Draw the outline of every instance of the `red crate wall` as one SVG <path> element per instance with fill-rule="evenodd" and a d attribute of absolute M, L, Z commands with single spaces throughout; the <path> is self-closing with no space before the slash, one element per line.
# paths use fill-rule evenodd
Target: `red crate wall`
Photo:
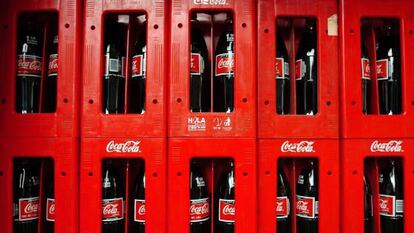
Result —
<path fill-rule="evenodd" d="M 91 138 L 87 139 L 83 139 L 81 143 L 80 194 L 80 228 L 82 232 L 100 233 L 102 224 L 102 206 L 101 201 L 102 179 L 102 160 L 111 158 L 114 159 L 142 159 L 145 164 L 145 176 L 146 188 L 145 192 L 146 216 L 145 231 L 151 233 L 166 232 L 166 179 L 166 140 L 154 138 L 128 138 L 94 139 Z M 137 142 L 136 146 L 138 147 L 137 152 L 118 152 L 108 149 L 108 144 L 112 141 L 117 144 L 120 144 L 132 141 Z M 132 172 L 132 170 L 125 173 L 126 190 L 130 189 L 128 179 L 128 172 Z M 125 200 L 128 201 L 128 192 L 127 190 Z M 128 228 L 125 228 L 125 233 L 128 233 Z M 127 214 L 125 219 L 129 219 Z M 125 220 L 125 225 L 129 222 Z"/>
<path fill-rule="evenodd" d="M 256 135 L 256 69 L 255 6 L 255 2 L 250 0 L 240 1 L 234 0 L 216 1 L 216 5 L 211 1 L 197 1 L 183 0 L 181 1 L 170 1 L 171 5 L 171 31 L 170 66 L 169 71 L 170 75 L 168 123 L 169 124 L 168 135 L 172 137 L 253 137 Z M 230 113 L 207 112 L 199 113 L 194 113 L 190 112 L 190 56 L 190 14 L 194 12 L 213 13 L 230 12 L 233 14 L 235 43 L 234 48 L 235 59 L 234 86 L 234 111 Z M 198 130 L 193 131 L 189 129 L 191 125 L 190 121 L 201 122 L 205 121 L 205 126 Z M 210 50 L 210 56 L 215 49 L 213 40 L 207 38 L 207 45 Z M 226 121 L 230 123 L 230 127 L 223 127 L 222 123 Z"/>
<path fill-rule="evenodd" d="M 341 96 L 341 114 L 342 118 L 341 127 L 341 133 L 344 138 L 376 138 L 399 137 L 410 137 L 414 136 L 414 116 L 413 106 L 414 100 L 414 84 L 411 77 L 414 72 L 414 68 L 410 63 L 414 57 L 414 44 L 409 42 L 413 39 L 414 21 L 412 14 L 412 10 L 414 3 L 411 1 L 400 0 L 391 2 L 368 0 L 358 1 L 344 0 L 341 9 L 341 22 L 340 26 L 341 32 L 341 52 L 340 57 L 342 70 L 340 70 L 342 91 Z M 402 95 L 402 114 L 390 116 L 386 115 L 366 115 L 362 114 L 361 67 L 361 18 L 393 18 L 399 20 L 400 36 L 401 75 Z M 369 44 L 367 41 L 368 52 L 372 55 L 370 60 L 375 60 L 375 54 L 374 45 L 370 45 L 375 38 L 371 38 Z M 373 91 L 376 98 L 377 87 L 375 70 L 371 68 Z M 397 122 L 403 127 L 397 127 L 393 122 Z M 372 37 L 376 37 L 371 31 Z M 375 67 L 373 61 L 371 67 Z M 374 110 L 379 106 L 375 105 Z"/>
<path fill-rule="evenodd" d="M 106 1 L 86 0 L 85 5 L 85 13 L 83 59 L 83 90 L 81 103 L 83 107 L 82 111 L 81 134 L 86 137 L 163 137 L 166 133 L 166 106 L 165 102 L 166 88 L 166 78 L 165 74 L 167 62 L 166 61 L 166 42 L 167 34 L 166 19 L 166 3 L 163 1 Z M 104 16 L 108 13 L 144 13 L 147 17 L 147 49 L 146 88 L 146 110 L 144 114 L 113 114 L 105 115 L 102 110 L 102 94 L 104 58 L 103 47 Z M 127 62 L 126 69 L 126 81 L 127 83 L 130 75 L 129 63 Z M 127 52 L 126 62 L 131 60 L 130 59 L 131 54 Z M 132 43 L 130 36 L 127 41 L 128 47 Z M 128 33 L 132 30 L 128 27 Z"/>
<path fill-rule="evenodd" d="M 190 183 L 190 163 L 192 159 L 233 159 L 234 163 L 235 181 L 236 214 L 235 227 L 235 233 L 240 233 L 247 232 L 252 233 L 257 232 L 256 215 L 256 141 L 252 139 L 235 139 L 225 138 L 205 139 L 201 138 L 195 139 L 170 139 L 168 147 L 168 189 L 167 193 L 168 203 L 168 232 L 174 233 L 189 232 L 190 228 Z M 214 174 L 216 171 L 208 169 L 204 174 L 210 174 L 206 176 L 207 184 L 213 184 L 212 180 L 218 178 Z M 212 200 L 215 198 L 214 192 L 214 188 L 210 188 Z M 212 214 L 214 217 L 214 208 L 211 208 Z"/>
<path fill-rule="evenodd" d="M 343 141 L 341 150 L 342 156 L 342 164 L 341 168 L 342 172 L 342 208 L 341 210 L 342 232 L 349 232 L 364 233 L 364 200 L 363 177 L 366 165 L 368 178 L 371 182 L 371 186 L 373 198 L 373 210 L 374 216 L 373 220 L 374 224 L 373 233 L 380 233 L 380 220 L 378 207 L 379 203 L 378 196 L 379 190 L 378 181 L 379 167 L 378 163 L 374 160 L 364 166 L 365 158 L 389 158 L 396 157 L 402 159 L 404 191 L 404 232 L 414 232 L 414 224 L 411 220 L 414 215 L 414 200 L 410 194 L 412 191 L 412 185 L 414 181 L 413 170 L 414 172 L 414 159 L 412 155 L 414 152 L 414 139 L 403 139 L 399 138 L 393 139 L 388 138 L 379 140 L 369 139 L 347 139 Z M 394 143 L 399 141 L 401 148 L 387 151 L 379 151 L 372 148 L 374 141 L 381 143 Z"/>
<path fill-rule="evenodd" d="M 0 208 L 7 211 L 2 211 L 0 215 L 0 223 L 2 227 L 2 233 L 13 233 L 13 175 L 13 159 L 18 158 L 51 158 L 54 162 L 54 170 L 55 184 L 54 188 L 56 204 L 55 229 L 55 233 L 77 233 L 78 231 L 78 170 L 78 144 L 77 140 L 71 138 L 49 139 L 36 138 L 4 139 L 0 139 L 0 184 L 2 188 L 2 197 L 0 200 Z M 43 216 L 43 207 L 44 195 L 40 190 L 40 207 L 39 228 L 38 232 L 41 232 Z M 41 173 L 40 180 L 43 181 Z M 42 182 L 40 185 L 42 190 Z"/>
<path fill-rule="evenodd" d="M 276 0 L 272 1 L 266 0 L 258 0 L 258 36 L 258 138 L 338 138 L 338 111 L 339 107 L 338 96 L 338 38 L 336 24 L 336 19 L 338 12 L 338 5 L 337 1 L 331 0 L 315 1 L 309 0 Z M 297 115 L 280 115 L 276 113 L 276 88 L 275 80 L 276 74 L 275 66 L 276 34 L 281 32 L 276 31 L 276 20 L 280 18 L 287 18 L 309 17 L 316 19 L 317 43 L 317 57 L 318 61 L 317 66 L 318 112 L 315 116 Z M 290 62 L 290 74 L 291 91 L 295 91 L 295 56 L 299 39 L 300 35 L 293 32 L 288 39 L 297 43 L 287 42 L 292 45 L 288 50 Z M 291 109 L 295 109 L 294 95 L 291 99 Z"/>
<path fill-rule="evenodd" d="M 78 83 L 80 70 L 80 36 L 81 30 L 80 21 L 81 1 L 77 0 L 67 0 L 55 1 L 49 0 L 40 2 L 33 0 L 26 1 L 20 0 L 15 1 L 2 1 L 0 4 L 4 12 L 0 15 L 0 22 L 2 34 L 0 41 L 0 68 L 3 74 L 0 80 L 0 125 L 1 130 L 0 136 L 52 137 L 55 136 L 62 136 L 66 137 L 77 136 L 79 132 L 78 125 L 78 106 L 79 87 Z M 15 109 L 15 101 L 17 56 L 16 52 L 17 42 L 18 16 L 22 13 L 36 13 L 35 12 L 58 13 L 59 43 L 58 50 L 59 58 L 58 67 L 57 106 L 56 113 L 24 114 L 17 113 Z M 43 63 L 43 72 L 46 68 L 45 61 Z M 45 71 L 41 80 L 45 79 Z M 45 52 L 42 56 L 46 57 Z"/>
<path fill-rule="evenodd" d="M 315 159 L 318 161 L 319 181 L 318 185 L 319 193 L 319 233 L 339 233 L 340 207 L 340 194 L 339 150 L 339 141 L 332 139 L 303 140 L 299 139 L 290 140 L 278 139 L 259 140 L 258 147 L 258 199 L 259 233 L 276 232 L 276 215 L 277 179 L 277 171 L 279 159 L 292 159 L 290 164 L 283 168 L 286 174 L 288 180 L 291 193 L 291 213 L 292 232 L 295 232 L 296 227 L 295 222 L 295 203 L 294 198 L 296 187 L 296 179 L 303 165 L 299 159 Z M 287 143 L 291 145 L 296 145 L 302 141 L 304 148 L 308 148 L 307 152 L 294 149 L 288 150 L 283 146 Z"/>

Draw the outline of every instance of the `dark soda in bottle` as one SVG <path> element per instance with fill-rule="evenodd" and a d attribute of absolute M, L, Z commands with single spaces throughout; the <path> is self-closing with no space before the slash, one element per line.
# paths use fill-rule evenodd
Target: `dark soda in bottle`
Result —
<path fill-rule="evenodd" d="M 318 233 L 319 203 L 318 198 L 318 171 L 316 163 L 314 160 L 311 160 L 302 170 L 298 178 L 296 186 L 296 219 L 297 233 Z"/>
<path fill-rule="evenodd" d="M 282 37 L 279 34 L 277 37 L 276 60 L 276 109 L 278 114 L 288 114 L 290 110 L 290 83 L 289 64 L 289 60 L 287 50 L 284 42 Z"/>
<path fill-rule="evenodd" d="M 135 43 L 133 51 L 131 75 L 129 92 L 129 113 L 135 113 L 142 114 L 145 112 L 146 90 L 146 66 L 147 56 L 146 49 L 147 51 L 146 40 L 146 35 L 147 25 L 146 21 L 145 16 L 141 16 L 137 18 L 142 20 L 142 30 L 140 34 L 139 32 L 138 38 Z"/>
<path fill-rule="evenodd" d="M 41 79 L 42 63 L 42 40 L 43 40 L 41 27 L 38 22 L 32 20 L 32 19 L 28 19 L 20 25 L 21 29 L 18 36 L 17 61 L 16 95 L 16 111 L 23 114 L 32 113 L 39 113 Z"/>
<path fill-rule="evenodd" d="M 400 53 L 399 49 L 400 45 L 398 34 L 392 24 L 386 24 L 383 29 L 385 33 L 378 32 L 378 39 L 376 51 L 377 51 L 376 70 L 377 75 L 380 106 L 380 114 L 392 115 L 401 113 L 401 80 Z"/>
<path fill-rule="evenodd" d="M 210 233 L 210 196 L 207 185 L 202 172 L 201 168 L 197 162 L 193 161 L 192 163 L 190 177 L 190 231 L 192 233 Z"/>
<path fill-rule="evenodd" d="M 125 93 L 125 57 L 126 53 L 125 42 L 126 32 L 124 23 L 111 21 L 107 23 L 105 34 L 104 60 L 105 62 L 104 68 L 103 89 L 104 90 L 103 97 L 103 112 L 106 114 L 115 114 L 124 113 Z"/>
<path fill-rule="evenodd" d="M 278 173 L 277 196 L 276 214 L 277 220 L 277 233 L 290 233 L 291 231 L 291 226 L 290 203 L 290 191 L 286 176 L 283 170 L 279 169 Z"/>
<path fill-rule="evenodd" d="M 229 14 L 225 22 L 225 29 L 220 36 L 218 44 L 216 49 L 215 56 L 215 72 L 213 84 L 214 96 L 213 108 L 214 112 L 224 112 L 229 113 L 233 111 L 234 107 L 234 68 L 235 64 L 234 57 L 234 42 L 233 21 Z"/>
<path fill-rule="evenodd" d="M 197 19 L 196 14 L 191 20 L 191 53 L 190 76 L 190 112 L 206 112 L 210 111 L 211 107 L 211 99 L 211 80 L 209 70 L 208 50 L 204 39 L 203 34 L 198 28 L 199 21 Z"/>
<path fill-rule="evenodd" d="M 317 113 L 317 61 L 316 40 L 316 36 L 315 27 L 314 23 L 308 21 L 305 30 L 302 35 L 302 36 L 296 55 L 296 62 L 295 66 L 296 72 L 296 84 L 297 114 L 314 115 Z"/>
<path fill-rule="evenodd" d="M 216 206 L 216 216 L 215 232 L 226 233 L 234 233 L 235 217 L 236 213 L 235 204 L 235 195 L 234 197 L 235 189 L 234 166 L 232 161 L 230 161 L 227 166 L 221 177 L 218 187 L 216 201 L 217 205 Z"/>

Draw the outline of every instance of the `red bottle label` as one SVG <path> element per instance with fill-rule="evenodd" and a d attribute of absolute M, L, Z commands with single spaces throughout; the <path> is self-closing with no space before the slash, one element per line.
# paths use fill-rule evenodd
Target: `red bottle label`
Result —
<path fill-rule="evenodd" d="M 123 198 L 116 198 L 114 199 L 103 199 L 102 202 L 102 216 L 103 220 L 101 221 L 113 221 L 120 220 L 124 218 L 124 207 Z"/>
<path fill-rule="evenodd" d="M 204 66 L 203 63 L 203 59 L 201 55 L 202 54 L 196 53 L 191 53 L 191 60 L 190 71 L 192 75 L 201 75 L 201 74 L 203 71 Z"/>
<path fill-rule="evenodd" d="M 276 208 L 276 215 L 278 219 L 288 218 L 290 211 L 290 202 L 288 197 L 284 196 L 282 197 L 277 197 Z"/>
<path fill-rule="evenodd" d="M 49 76 L 57 76 L 58 70 L 58 54 L 51 54 L 49 57 L 48 75 Z"/>
<path fill-rule="evenodd" d="M 381 80 L 388 79 L 389 75 L 388 68 L 388 60 L 386 59 L 381 59 L 383 60 L 379 60 L 376 62 L 376 66 L 377 80 Z"/>
<path fill-rule="evenodd" d="M 46 207 L 46 220 L 49 221 L 53 221 L 54 223 L 55 219 L 55 199 L 47 198 Z"/>
<path fill-rule="evenodd" d="M 235 221 L 235 200 L 225 199 L 219 199 L 219 221 L 224 222 L 234 223 Z"/>
<path fill-rule="evenodd" d="M 202 222 L 210 219 L 210 211 L 209 198 L 205 198 L 201 199 L 194 199 L 190 200 L 190 222 Z"/>
<path fill-rule="evenodd" d="M 314 197 L 309 197 L 297 195 L 296 198 L 296 215 L 300 217 L 307 218 L 315 218 L 315 217 L 318 213 L 318 203 L 315 199 Z"/>
<path fill-rule="evenodd" d="M 302 59 L 298 60 L 297 60 L 295 64 L 295 72 L 296 80 L 301 80 L 305 75 L 305 73 L 306 69 L 305 64 Z"/>
<path fill-rule="evenodd" d="M 397 200 L 395 196 L 379 194 L 379 205 L 380 215 L 385 216 L 395 217 L 398 213 L 403 213 L 403 200 Z"/>
<path fill-rule="evenodd" d="M 19 199 L 19 221 L 26 221 L 31 220 L 38 219 L 39 215 L 39 197 L 34 197 L 32 198 L 23 198 Z"/>
<path fill-rule="evenodd" d="M 276 68 L 275 66 L 276 72 L 276 79 L 289 79 L 289 64 L 286 62 L 285 62 L 284 58 L 276 58 Z"/>
<path fill-rule="evenodd" d="M 276 76 L 277 78 L 282 77 L 283 79 L 284 75 L 284 59 L 282 58 L 276 58 Z"/>
<path fill-rule="evenodd" d="M 362 58 L 361 61 L 361 65 L 362 79 L 366 79 L 369 80 L 371 79 L 371 75 L 370 62 L 368 59 L 364 58 Z"/>
<path fill-rule="evenodd" d="M 144 59 L 143 55 L 135 55 L 137 56 L 133 56 L 132 61 L 132 77 L 136 77 L 143 76 L 144 74 Z"/>
<path fill-rule="evenodd" d="M 216 72 L 215 76 L 229 75 L 233 74 L 234 70 L 234 54 L 232 53 L 226 53 L 222 54 L 218 54 L 216 57 Z"/>
<path fill-rule="evenodd" d="M 145 207 L 145 200 L 139 199 L 135 199 L 134 202 L 134 221 L 137 222 L 145 223 L 145 212 L 146 214 Z"/>
<path fill-rule="evenodd" d="M 26 55 L 22 54 L 24 55 L 19 55 L 18 58 L 17 76 L 25 76 L 36 77 L 40 77 L 41 73 L 41 57 L 32 55 Z"/>

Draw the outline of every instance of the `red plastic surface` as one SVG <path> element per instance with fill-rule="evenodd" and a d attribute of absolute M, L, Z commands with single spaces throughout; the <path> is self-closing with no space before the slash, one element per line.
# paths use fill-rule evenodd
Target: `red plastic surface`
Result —
<path fill-rule="evenodd" d="M 101 193 L 102 187 L 102 160 L 107 158 L 122 159 L 141 159 L 145 162 L 146 184 L 145 196 L 146 212 L 145 232 L 152 233 L 166 232 L 166 143 L 165 139 L 149 138 L 111 138 L 109 139 L 82 139 L 81 143 L 80 192 L 80 232 L 101 233 L 102 219 Z M 138 142 L 136 152 L 115 152 L 109 149 L 108 144 L 112 141 L 117 144 L 124 143 L 129 141 Z M 125 233 L 129 232 L 126 229 Z M 127 190 L 129 189 L 127 184 Z"/>
<path fill-rule="evenodd" d="M 258 223 L 260 233 L 272 233 L 276 232 L 276 223 L 277 171 L 279 159 L 295 159 L 314 158 L 318 160 L 319 170 L 319 233 L 340 233 L 340 227 L 339 223 L 340 219 L 340 201 L 339 182 L 340 178 L 339 165 L 339 141 L 331 139 L 327 140 L 317 139 L 319 140 L 299 139 L 286 140 L 278 139 L 259 140 L 258 147 L 258 213 L 259 218 Z M 300 171 L 301 164 L 297 162 L 292 162 L 290 166 L 284 168 L 290 186 L 291 194 L 294 196 L 297 176 Z M 286 144 L 294 145 L 302 141 L 309 152 L 304 152 L 300 150 L 287 150 Z M 295 222 L 295 208 L 291 208 L 292 230 L 296 229 Z M 291 206 L 295 206 L 291 196 Z M 352 231 L 343 231 L 347 233 Z"/>
<path fill-rule="evenodd" d="M 235 172 L 235 192 L 236 208 L 235 233 L 253 233 L 257 232 L 256 225 L 256 189 L 256 141 L 251 139 L 228 139 L 230 138 L 204 139 L 201 138 L 197 139 L 170 139 L 168 147 L 169 152 L 168 159 L 168 232 L 175 233 L 189 232 L 190 228 L 190 163 L 193 158 L 208 159 L 217 159 L 228 158 L 234 160 Z M 207 182 L 212 182 L 207 177 Z M 214 198 L 214 190 L 211 197 Z"/>
<path fill-rule="evenodd" d="M 163 0 L 157 1 L 107 1 L 85 0 L 84 14 L 85 18 L 84 31 L 83 62 L 83 90 L 81 103 L 83 107 L 82 111 L 81 134 L 86 137 L 163 137 L 166 132 L 166 120 L 165 116 L 166 110 L 165 99 L 166 87 L 165 89 L 166 79 L 165 73 L 167 64 L 165 60 L 166 48 L 166 5 Z M 146 13 L 147 17 L 147 39 L 146 100 L 146 110 L 144 114 L 116 114 L 104 115 L 102 109 L 102 95 L 104 58 L 103 49 L 103 18 L 106 13 L 116 13 L 129 12 Z M 127 68 L 126 78 L 130 73 Z"/>
<path fill-rule="evenodd" d="M 301 138 L 305 137 L 318 138 L 337 138 L 339 133 L 338 130 L 338 110 L 339 106 L 338 97 L 338 36 L 334 35 L 335 29 L 329 26 L 330 19 L 335 26 L 335 19 L 338 9 L 337 1 L 331 0 L 276 0 L 272 1 L 266 0 L 258 0 L 258 134 L 259 138 Z M 278 115 L 276 112 L 275 55 L 276 33 L 276 20 L 280 17 L 290 17 L 294 18 L 301 17 L 310 17 L 316 19 L 317 39 L 317 57 L 318 61 L 317 65 L 318 99 L 318 112 L 315 116 L 297 115 Z M 290 66 L 291 74 L 294 74 L 295 66 L 295 43 L 288 52 L 290 60 Z M 290 75 L 291 90 L 293 91 L 295 86 L 295 80 L 294 75 Z M 294 34 L 291 40 L 295 40 Z M 292 109 L 296 105 L 292 105 Z"/>
<path fill-rule="evenodd" d="M 78 120 L 78 107 L 79 89 L 78 83 L 80 71 L 80 38 L 81 28 L 80 17 L 81 1 L 77 0 L 64 0 L 58 1 L 48 0 L 44 1 L 28 0 L 18 0 L 16 1 L 1 1 L 0 6 L 3 12 L 0 16 L 0 20 L 2 35 L 0 38 L 0 70 L 2 70 L 2 75 L 0 79 L 0 127 L 0 136 L 50 137 L 55 136 L 71 137 L 79 135 Z M 17 113 L 15 109 L 16 71 L 17 24 L 19 14 L 23 13 L 40 12 L 57 12 L 59 24 L 59 49 L 57 105 L 56 113 L 24 114 Z"/>
<path fill-rule="evenodd" d="M 21 139 L 0 139 L 0 184 L 2 188 L 2 198 L 0 198 L 0 208 L 3 210 L 0 214 L 0 224 L 2 228 L 1 232 L 8 233 L 13 233 L 13 227 L 13 159 L 21 157 L 30 158 L 49 158 L 53 159 L 54 163 L 55 191 L 56 208 L 55 233 L 78 233 L 78 181 L 78 144 L 77 140 L 69 138 L 52 139 L 32 138 L 23 138 Z M 41 213 L 40 217 L 45 217 Z"/>
<path fill-rule="evenodd" d="M 385 1 L 380 2 L 372 0 L 355 1 L 349 0 L 345 0 L 341 9 L 341 64 L 341 84 L 342 88 L 341 99 L 342 104 L 341 109 L 341 133 L 344 138 L 376 138 L 399 137 L 410 137 L 414 136 L 414 91 L 414 83 L 411 77 L 414 72 L 414 67 L 410 64 L 414 58 L 414 45 L 412 42 L 413 36 L 414 20 L 412 16 L 413 2 L 402 0 L 389 2 Z M 400 115 L 363 115 L 362 111 L 361 72 L 361 25 L 360 21 L 363 17 L 386 18 L 394 18 L 400 20 L 401 63 L 402 105 L 403 113 Z M 376 87 L 376 79 L 372 79 L 373 86 Z"/>
<path fill-rule="evenodd" d="M 374 158 L 397 157 L 402 159 L 404 190 L 404 232 L 414 232 L 414 222 L 412 221 L 414 214 L 414 199 L 411 194 L 413 190 L 412 185 L 414 182 L 414 176 L 412 171 L 414 170 L 414 159 L 412 155 L 414 152 L 414 139 L 389 139 L 349 139 L 342 141 L 341 151 L 343 156 L 341 168 L 342 174 L 342 199 L 341 211 L 342 231 L 347 232 L 364 233 L 364 224 L 363 220 L 364 212 L 364 199 L 363 178 L 365 167 L 368 178 L 371 180 L 371 187 L 373 194 L 374 229 L 373 233 L 380 233 L 378 205 L 379 201 L 377 197 L 379 191 L 378 182 L 378 164 L 374 162 L 364 164 L 365 158 Z M 400 141 L 401 148 L 383 152 L 376 150 L 372 146 L 375 141 L 382 143 L 388 143 L 394 141 Z"/>
<path fill-rule="evenodd" d="M 168 121 L 169 127 L 168 135 L 172 137 L 230 137 L 254 137 L 256 133 L 256 38 L 255 36 L 256 24 L 254 7 L 254 1 L 250 0 L 245 0 L 241 1 L 235 0 L 214 1 L 184 0 L 171 0 L 171 35 L 170 62 L 169 72 L 170 76 Z M 230 113 L 220 113 L 214 112 L 194 113 L 190 112 L 190 19 L 190 12 L 205 12 L 210 13 L 229 12 L 233 12 L 234 20 L 234 32 L 235 42 L 234 47 L 235 51 L 234 106 L 234 111 Z M 191 127 L 197 125 L 204 125 L 196 130 L 192 130 Z M 210 49 L 216 50 L 210 45 L 208 45 Z M 215 2 L 223 4 L 211 4 Z M 230 123 L 225 125 L 224 122 Z"/>

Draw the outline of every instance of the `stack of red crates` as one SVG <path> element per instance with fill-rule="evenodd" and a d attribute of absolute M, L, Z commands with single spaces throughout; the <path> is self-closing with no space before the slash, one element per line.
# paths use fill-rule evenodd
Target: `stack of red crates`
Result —
<path fill-rule="evenodd" d="M 129 232 L 129 224 L 134 217 L 129 210 L 131 204 L 129 196 L 134 188 L 133 183 L 137 169 L 132 165 L 137 161 L 143 161 L 145 172 L 145 232 L 151 233 L 166 232 L 166 113 L 166 83 L 167 19 L 167 3 L 163 1 L 106 1 L 86 0 L 84 10 L 84 34 L 82 84 L 81 138 L 80 167 L 80 232 L 102 233 L 102 186 L 103 176 L 102 165 L 104 160 L 109 159 L 116 161 L 123 161 L 124 167 L 117 167 L 120 176 L 118 182 L 126 185 L 122 188 L 125 193 L 124 200 L 124 212 L 125 233 Z M 134 36 L 137 30 L 133 23 L 137 15 L 145 15 L 147 36 L 146 41 L 146 89 L 145 112 L 141 114 L 134 114 L 126 112 L 117 114 L 103 114 L 103 87 L 105 59 L 104 48 L 105 38 L 105 24 L 107 16 L 112 15 L 127 15 L 129 19 L 126 43 L 126 87 L 131 80 L 131 71 L 132 49 L 134 45 Z M 125 106 L 131 105 L 126 97 Z M 125 88 L 125 97 L 130 89 Z"/>
<path fill-rule="evenodd" d="M 13 179 L 18 179 L 15 172 L 19 160 L 23 158 L 29 159 L 31 165 L 37 164 L 40 174 L 40 190 L 38 206 L 38 214 L 32 216 L 38 223 L 37 232 L 44 232 L 44 223 L 47 216 L 53 219 L 53 213 L 46 215 L 46 183 L 54 182 L 54 192 L 55 206 L 54 219 L 55 233 L 78 233 L 78 179 L 79 121 L 78 100 L 80 65 L 79 59 L 81 55 L 80 36 L 82 28 L 81 19 L 81 0 L 43 1 L 30 0 L 18 1 L 1 1 L 0 6 L 2 12 L 0 16 L 1 31 L 0 46 L 0 66 L 2 73 L 0 80 L 0 181 L 1 190 L 0 207 L 1 211 L 0 218 L 1 232 L 12 233 L 14 220 L 13 211 L 14 196 L 18 194 L 12 189 L 18 185 Z M 52 36 L 51 25 L 56 26 L 54 30 L 58 33 L 58 59 L 56 109 L 47 114 L 44 110 L 42 94 L 38 113 L 21 114 L 16 109 L 17 98 L 16 92 L 19 87 L 16 86 L 18 63 L 19 47 L 18 43 L 20 30 L 27 30 L 19 25 L 27 16 L 37 22 L 41 22 L 42 39 L 38 43 L 43 49 L 40 64 L 40 93 L 44 94 L 45 83 L 48 67 L 48 49 Z M 18 218 L 22 220 L 27 220 L 32 217 L 21 214 Z M 23 208 L 24 202 L 22 198 L 17 206 Z M 47 161 L 53 161 L 53 168 L 47 166 Z"/>
<path fill-rule="evenodd" d="M 210 197 L 210 218 L 212 232 L 214 232 L 214 225 L 218 217 L 216 202 L 219 179 L 228 158 L 234 162 L 235 196 L 235 233 L 251 233 L 256 231 L 256 128 L 256 38 L 255 1 L 248 0 L 244 1 L 229 0 L 219 1 L 178 0 L 170 2 L 170 28 L 170 50 L 168 132 L 168 232 L 175 233 L 190 232 L 190 168 L 193 160 L 200 161 L 202 172 L 206 180 Z M 190 37 L 191 27 L 190 20 L 194 14 L 199 14 L 206 18 L 200 20 L 205 42 L 207 46 L 209 61 L 213 61 L 218 39 L 224 23 L 218 19 L 224 12 L 231 16 L 233 20 L 234 36 L 234 111 L 229 113 L 219 112 L 190 112 Z M 213 62 L 210 62 L 211 67 L 213 71 Z M 212 82 L 214 77 L 211 75 Z"/>
<path fill-rule="evenodd" d="M 296 185 L 298 176 L 307 159 L 316 159 L 319 176 L 317 187 L 319 191 L 319 217 L 318 224 L 320 233 L 339 233 L 339 192 L 340 188 L 338 113 L 339 106 L 338 95 L 338 62 L 339 40 L 336 26 L 338 14 L 338 1 L 330 0 L 326 1 L 304 0 L 276 0 L 272 1 L 258 0 L 258 141 L 258 229 L 260 233 L 276 232 L 276 207 L 278 168 L 282 169 L 286 175 L 290 192 L 291 212 L 291 232 L 296 232 Z M 299 19 L 301 18 L 313 19 L 316 23 L 317 61 L 317 80 L 318 95 L 317 99 L 318 113 L 312 116 L 295 114 L 295 56 L 300 39 L 301 23 L 279 24 L 279 19 Z M 291 113 L 286 115 L 277 114 L 276 107 L 275 63 L 274 56 L 276 52 L 276 37 L 279 33 L 285 35 L 285 39 L 290 66 L 291 104 Z"/>
<path fill-rule="evenodd" d="M 391 2 L 367 0 L 359 1 L 344 0 L 341 8 L 341 43 L 342 50 L 340 55 L 341 65 L 341 134 L 342 139 L 341 146 L 342 159 L 341 164 L 342 177 L 341 218 L 343 232 L 364 232 L 364 202 L 363 175 L 372 189 L 373 205 L 373 220 L 372 225 L 374 233 L 381 232 L 380 223 L 379 174 L 383 166 L 382 158 L 400 160 L 403 180 L 404 200 L 403 211 L 404 221 L 404 232 L 414 232 L 414 223 L 410 221 L 413 217 L 414 201 L 410 194 L 412 190 L 414 161 L 413 156 L 413 133 L 414 119 L 413 102 L 414 98 L 412 76 L 414 68 L 410 63 L 414 58 L 414 45 L 410 42 L 413 38 L 414 22 L 411 10 L 414 6 L 413 1 L 395 1 Z M 400 53 L 398 58 L 401 62 L 401 71 L 402 113 L 394 115 L 379 115 L 378 93 L 380 89 L 377 81 L 376 60 L 376 51 L 375 47 L 378 35 L 379 23 L 392 19 L 396 22 L 394 27 L 399 29 L 394 31 L 400 43 Z M 369 114 L 365 115 L 362 111 L 361 70 L 361 46 L 365 46 L 371 61 L 372 96 L 368 103 L 371 107 Z M 368 20 L 371 24 L 363 24 Z"/>

